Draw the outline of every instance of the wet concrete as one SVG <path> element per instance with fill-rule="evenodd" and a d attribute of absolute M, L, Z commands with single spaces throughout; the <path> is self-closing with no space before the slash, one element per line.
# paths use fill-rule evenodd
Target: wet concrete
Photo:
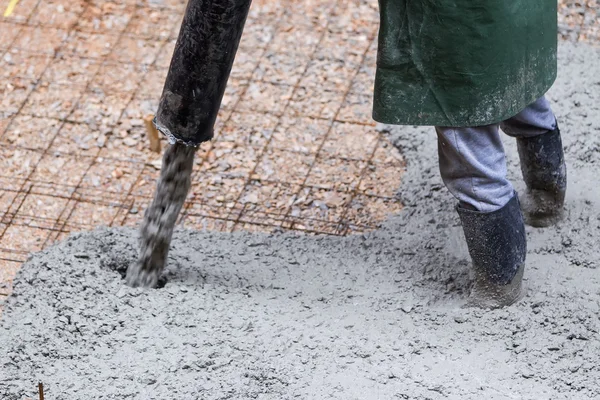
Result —
<path fill-rule="evenodd" d="M 441 183 L 438 173 L 435 134 L 431 128 L 393 128 L 386 133 L 406 157 L 408 169 L 398 193 L 407 207 L 374 233 L 344 238 L 240 233 L 233 234 L 175 231 L 163 288 L 147 290 L 125 286 L 124 271 L 137 257 L 137 231 L 124 229 L 105 229 L 77 235 L 32 257 L 19 272 L 0 324 L 0 398 L 12 400 L 35 396 L 38 380 L 44 383 L 47 399 L 168 399 L 588 399 L 600 396 L 600 372 L 596 358 L 600 351 L 600 277 L 597 270 L 600 258 L 600 188 L 597 181 L 600 162 L 600 48 L 564 44 L 560 49 L 560 78 L 548 96 L 560 120 L 569 173 L 566 219 L 556 227 L 537 229 L 528 227 L 527 296 L 512 308 L 488 312 L 460 309 L 470 288 L 469 259 L 452 198 Z M 510 176 L 518 189 L 522 189 L 515 142 L 506 136 Z"/>

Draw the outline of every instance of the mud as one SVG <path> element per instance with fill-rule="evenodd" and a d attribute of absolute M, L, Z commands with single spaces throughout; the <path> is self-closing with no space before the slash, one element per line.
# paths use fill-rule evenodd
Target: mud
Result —
<path fill-rule="evenodd" d="M 460 309 L 469 289 L 469 259 L 452 198 L 440 182 L 437 166 L 435 133 L 429 128 L 380 128 L 405 155 L 409 168 L 398 194 L 407 206 L 373 233 L 345 238 L 175 231 L 165 275 L 166 286 L 151 291 L 124 285 L 124 272 L 137 255 L 136 230 L 108 229 L 77 235 L 32 257 L 17 275 L 13 294 L 7 301 L 0 328 L 0 398 L 9 400 L 35 397 L 38 380 L 44 383 L 47 399 L 534 399 L 587 399 L 600 397 L 599 337 L 600 279 L 598 272 L 600 234 L 598 168 L 600 164 L 600 48 L 562 44 L 560 51 L 560 78 L 549 95 L 560 121 L 569 173 L 566 219 L 557 227 L 527 230 L 529 249 L 525 276 L 528 294 L 517 306 L 489 312 Z M 511 175 L 518 189 L 522 189 L 514 140 L 506 138 Z"/>

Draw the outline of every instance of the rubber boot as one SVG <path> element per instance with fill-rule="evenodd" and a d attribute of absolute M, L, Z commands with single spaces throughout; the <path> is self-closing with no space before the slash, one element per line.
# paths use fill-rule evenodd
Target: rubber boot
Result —
<path fill-rule="evenodd" d="M 517 139 L 518 151 L 523 177 L 527 187 L 527 191 L 523 197 L 523 210 L 526 221 L 530 226 L 543 227 L 551 225 L 559 221 L 563 216 L 564 203 L 567 184 L 567 174 L 560 132 L 558 126 L 556 129 L 547 133 L 533 137 Z"/>
<path fill-rule="evenodd" d="M 463 228 L 474 270 L 474 285 L 467 306 L 483 308 L 498 308 L 511 305 L 520 299 L 523 293 L 522 280 L 526 255 L 526 238 L 524 222 L 517 193 L 502 209 L 489 213 L 484 213 L 463 208 L 459 205 L 457 209 Z"/>

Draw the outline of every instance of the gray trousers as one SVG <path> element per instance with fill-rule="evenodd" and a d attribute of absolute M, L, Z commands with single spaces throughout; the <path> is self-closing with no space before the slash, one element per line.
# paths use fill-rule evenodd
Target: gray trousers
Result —
<path fill-rule="evenodd" d="M 513 196 L 514 190 L 511 184 L 507 179 L 507 169 L 504 148 L 500 137 L 499 128 L 512 137 L 530 137 L 543 134 L 556 128 L 556 119 L 546 98 L 542 97 L 515 116 L 499 124 L 476 127 L 436 127 L 438 139 L 439 166 L 443 182 L 449 190 L 459 201 L 463 206 L 483 212 L 491 212 L 502 208 Z"/>

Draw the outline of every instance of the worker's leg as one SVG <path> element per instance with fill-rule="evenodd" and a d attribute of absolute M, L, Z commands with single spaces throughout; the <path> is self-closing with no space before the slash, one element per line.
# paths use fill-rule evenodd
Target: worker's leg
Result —
<path fill-rule="evenodd" d="M 509 305 L 518 300 L 521 293 L 521 283 L 526 251 L 526 240 L 523 219 L 516 194 L 512 186 L 506 177 L 506 164 L 504 151 L 497 124 L 482 127 L 462 128 L 436 127 L 438 138 L 439 162 L 442 179 L 450 191 L 459 200 L 458 211 L 473 264 L 475 275 L 475 284 L 471 294 L 471 303 L 476 306 L 487 307 L 498 307 Z"/>
<path fill-rule="evenodd" d="M 547 226 L 561 219 L 566 191 L 567 181 L 566 168 L 560 132 L 555 117 L 547 100 L 543 96 L 514 117 L 502 123 L 501 127 L 504 132 L 511 136 L 516 137 L 523 178 L 527 186 L 527 192 L 522 196 L 524 213 L 529 224 L 536 226 Z"/>
<path fill-rule="evenodd" d="M 452 128 L 436 127 L 438 138 L 439 163 L 441 175 L 445 185 L 459 201 L 462 207 L 476 210 L 482 212 L 491 212 L 502 208 L 513 197 L 514 189 L 506 177 L 507 170 L 504 150 L 497 125 L 490 125 L 481 127 Z"/>

